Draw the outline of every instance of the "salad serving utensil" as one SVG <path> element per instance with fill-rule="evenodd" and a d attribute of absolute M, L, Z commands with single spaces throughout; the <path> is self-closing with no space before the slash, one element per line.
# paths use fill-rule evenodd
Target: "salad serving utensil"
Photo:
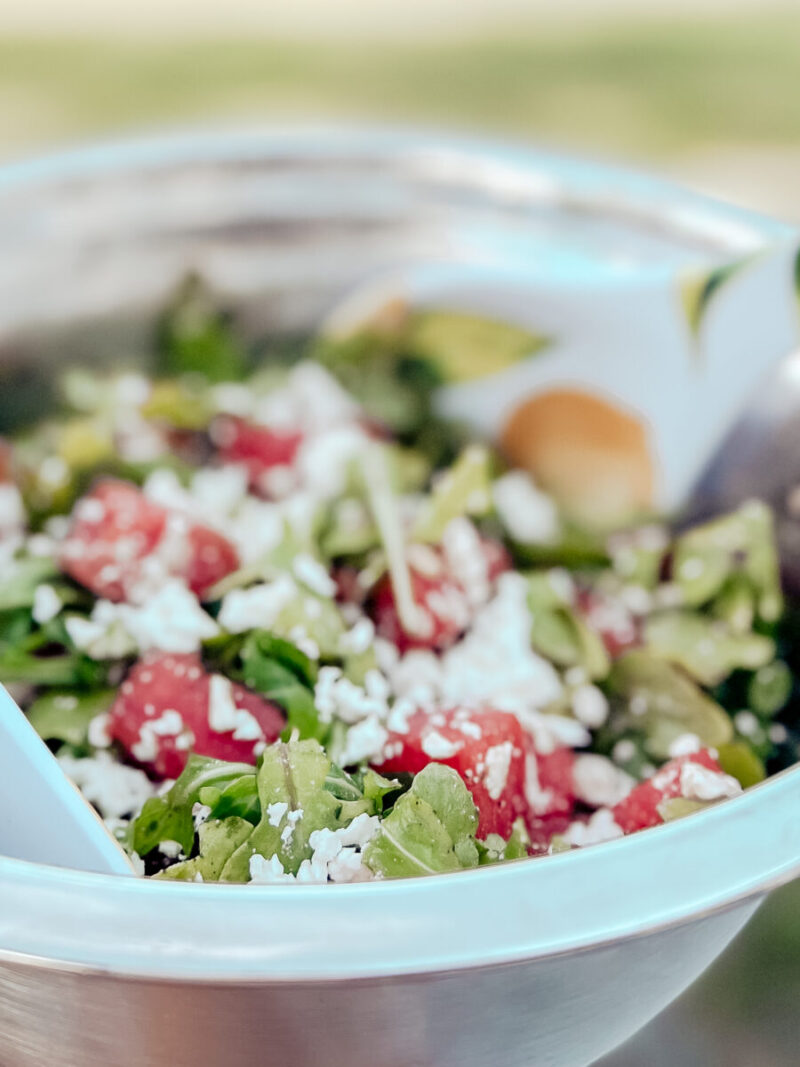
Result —
<path fill-rule="evenodd" d="M 42 864 L 110 874 L 133 874 L 133 868 L 125 855 L 94 810 L 62 771 L 54 757 L 4 687 L 0 684 L 0 812 L 0 855 Z"/>
<path fill-rule="evenodd" d="M 472 1067 L 498 1061 L 509 1067 L 583 1067 L 634 1032 L 689 984 L 726 946 L 770 889 L 800 872 L 800 770 L 794 767 L 725 804 L 639 835 L 570 854 L 427 879 L 346 886 L 253 886 L 165 884 L 0 858 L 0 1034 L 5 1067 L 115 1063 L 122 1067 L 269 1063 L 319 1067 L 379 1059 L 389 1067 Z M 681 343 L 673 357 L 690 359 L 690 340 L 726 330 L 726 277 L 712 277 L 748 248 L 789 264 L 796 236 L 789 228 L 721 206 L 639 175 L 584 165 L 535 152 L 408 132 L 298 129 L 168 137 L 141 144 L 97 148 L 0 170 L 0 423 L 39 409 L 54 362 L 141 350 L 164 296 L 188 268 L 198 268 L 228 296 L 251 331 L 307 328 L 370 277 L 392 275 L 416 262 L 475 257 L 475 247 L 504 255 L 513 237 L 517 264 L 526 251 L 555 268 L 529 296 L 545 334 L 569 334 L 579 324 L 589 359 L 615 338 L 631 344 L 631 373 L 644 388 L 661 332 Z M 754 311 L 772 360 L 791 348 L 792 295 L 786 273 L 769 297 L 783 304 Z M 491 373 L 448 385 L 452 405 L 476 394 L 474 422 L 481 424 L 480 398 L 500 388 Z M 722 457 L 724 475 L 706 477 L 706 500 L 732 475 Z M 683 413 L 686 423 L 704 418 L 702 391 Z M 769 422 L 751 423 L 763 446 Z M 714 422 L 714 441 L 724 435 L 725 419 Z M 685 373 L 704 380 L 701 361 Z"/>

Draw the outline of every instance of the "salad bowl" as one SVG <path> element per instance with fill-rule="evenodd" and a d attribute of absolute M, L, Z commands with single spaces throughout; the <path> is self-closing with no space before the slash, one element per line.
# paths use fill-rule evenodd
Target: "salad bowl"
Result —
<path fill-rule="evenodd" d="M 479 349 L 468 363 L 446 369 L 441 408 L 498 438 L 541 478 L 559 481 L 561 452 L 595 472 L 590 482 L 570 482 L 566 504 L 609 521 L 633 506 L 670 507 L 682 503 L 760 380 L 797 344 L 796 234 L 788 227 L 730 209 L 650 179 L 529 151 L 424 134 L 375 130 L 274 130 L 186 135 L 94 148 L 4 168 L 0 175 L 0 429 L 12 428 L 50 405 L 54 371 L 78 356 L 97 365 L 143 350 L 165 296 L 188 270 L 198 270 L 227 297 L 245 332 L 303 332 L 323 322 L 332 333 L 380 316 L 394 302 L 479 311 L 514 323 L 541 342 L 492 364 Z M 584 1067 L 631 1035 L 691 983 L 734 937 L 770 890 L 800 873 L 800 770 L 791 768 L 721 805 L 643 833 L 586 850 L 428 878 L 355 885 L 248 886 L 177 884 L 98 874 L 0 857 L 0 1033 L 3 1067 L 34 1065 L 295 1064 L 301 1067 L 380 1060 L 389 1067 L 468 1067 L 489 1062 Z M 532 404 L 539 423 L 556 426 L 550 439 L 529 439 Z M 570 448 L 584 427 L 598 421 L 605 430 Z M 0 790 L 7 811 L 27 802 Z M 558 419 L 541 415 L 556 395 Z M 705 480 L 709 500 L 720 481 Z"/>

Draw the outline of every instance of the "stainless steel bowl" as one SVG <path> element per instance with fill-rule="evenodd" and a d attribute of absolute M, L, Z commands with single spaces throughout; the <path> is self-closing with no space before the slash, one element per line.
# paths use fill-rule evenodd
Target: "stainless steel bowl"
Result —
<path fill-rule="evenodd" d="M 247 887 L 149 883 L 0 859 L 0 1059 L 5 1067 L 97 1065 L 252 1065 L 315 1067 L 379 1061 L 387 1067 L 476 1067 L 480 1065 L 581 1067 L 621 1042 L 683 990 L 732 939 L 771 888 L 800 873 L 800 770 L 791 770 L 723 805 L 632 838 L 570 854 L 421 880 L 349 886 Z M 688 214 L 666 206 L 717 211 L 702 201 L 648 180 L 527 152 L 406 133 L 371 131 L 274 131 L 177 138 L 92 149 L 0 171 L 0 423 L 44 409 L 54 362 L 133 356 L 143 345 L 160 301 L 187 268 L 199 269 L 233 300 L 244 329 L 301 329 L 321 317 L 349 287 L 378 272 L 446 255 L 458 259 L 488 241 L 496 255 L 512 235 L 542 257 L 570 245 L 584 257 L 580 285 L 596 287 L 625 255 L 636 279 L 676 271 L 685 256 L 717 258 L 727 238 L 687 223 Z"/>

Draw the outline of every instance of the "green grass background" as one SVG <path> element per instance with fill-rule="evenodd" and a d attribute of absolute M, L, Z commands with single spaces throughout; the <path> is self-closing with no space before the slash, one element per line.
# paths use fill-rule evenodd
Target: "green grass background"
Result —
<path fill-rule="evenodd" d="M 800 10 L 795 13 L 670 20 L 607 20 L 602 24 L 495 29 L 473 38 L 392 43 L 182 39 L 57 39 L 0 37 L 0 156 L 6 159 L 80 139 L 166 125 L 325 117 L 412 121 L 499 132 L 662 167 L 731 195 L 800 216 Z M 774 897 L 732 950 L 691 993 L 645 1035 L 607 1062 L 608 1067 L 795 1067 L 800 1061 L 800 891 L 793 887 Z"/>

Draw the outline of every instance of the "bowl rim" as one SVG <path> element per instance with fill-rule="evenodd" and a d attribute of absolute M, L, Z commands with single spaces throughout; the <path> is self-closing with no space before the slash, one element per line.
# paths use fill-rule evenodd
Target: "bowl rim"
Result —
<path fill-rule="evenodd" d="M 566 853 L 420 878 L 345 885 L 198 885 L 77 871 L 0 857 L 0 959 L 82 973 L 101 973 L 146 979 L 232 983 L 354 981 L 411 974 L 440 974 L 567 955 L 702 920 L 760 897 L 800 874 L 800 765 L 785 770 L 736 797 L 681 819 L 620 839 Z"/>
<path fill-rule="evenodd" d="M 337 886 L 247 886 L 174 884 L 68 870 L 0 857 L 0 959 L 144 978 L 207 981 L 352 981 L 404 974 L 444 973 L 572 953 L 704 918 L 764 893 L 800 873 L 800 820 L 792 817 L 800 797 L 800 768 L 795 766 L 717 807 L 637 835 L 567 854 L 420 879 Z M 540 186 L 550 198 L 575 189 L 602 210 L 633 205 L 655 218 L 669 205 L 700 218 L 757 234 L 764 245 L 794 237 L 792 228 L 637 172 L 582 161 L 517 144 L 402 128 L 294 126 L 232 131 L 197 131 L 97 144 L 0 167 L 0 198 L 15 191 L 43 191 L 76 178 L 196 162 L 256 159 L 305 151 L 307 156 L 362 153 L 392 159 L 436 158 L 490 164 L 487 180 L 520 192 L 511 180 L 556 175 L 556 185 Z"/>

